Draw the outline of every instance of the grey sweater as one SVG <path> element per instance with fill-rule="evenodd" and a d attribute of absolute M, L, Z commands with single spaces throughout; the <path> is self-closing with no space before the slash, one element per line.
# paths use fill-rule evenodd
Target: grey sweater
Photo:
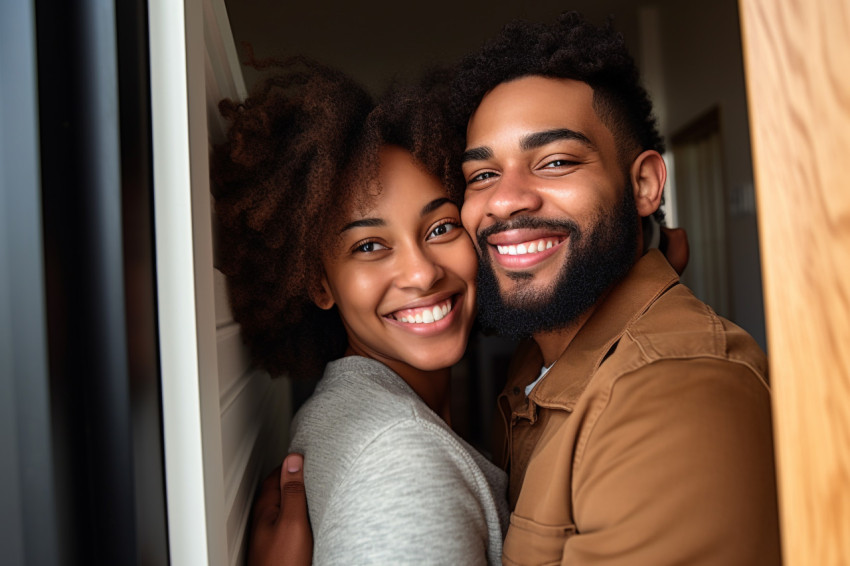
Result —
<path fill-rule="evenodd" d="M 396 373 L 377 361 L 360 357 L 347 357 L 329 363 L 315 392 L 294 418 L 291 449 L 305 454 L 305 479 L 314 543 L 313 564 L 498 564 L 501 560 L 502 539 L 507 526 L 506 475 L 458 436 L 416 394 Z"/>

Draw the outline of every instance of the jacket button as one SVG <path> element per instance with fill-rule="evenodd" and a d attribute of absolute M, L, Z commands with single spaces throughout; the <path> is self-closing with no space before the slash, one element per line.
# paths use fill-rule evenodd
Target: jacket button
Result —
<path fill-rule="evenodd" d="M 515 395 L 519 395 L 521 391 L 519 387 L 518 386 L 514 386 L 512 392 Z"/>

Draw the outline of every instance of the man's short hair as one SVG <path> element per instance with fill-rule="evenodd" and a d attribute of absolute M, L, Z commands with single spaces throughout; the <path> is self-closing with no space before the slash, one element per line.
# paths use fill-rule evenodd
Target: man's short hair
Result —
<path fill-rule="evenodd" d="M 457 126 L 465 132 L 467 121 L 486 94 L 501 83 L 532 75 L 577 80 L 588 84 L 594 91 L 593 106 L 599 118 L 614 135 L 621 163 L 627 168 L 633 158 L 642 151 L 651 149 L 663 153 L 664 145 L 656 126 L 650 99 L 641 84 L 638 70 L 627 50 L 621 34 L 614 30 L 610 21 L 603 28 L 590 23 L 579 13 L 569 12 L 560 15 L 554 23 L 547 24 L 516 21 L 505 26 L 499 34 L 461 62 L 453 87 L 453 109 Z"/>

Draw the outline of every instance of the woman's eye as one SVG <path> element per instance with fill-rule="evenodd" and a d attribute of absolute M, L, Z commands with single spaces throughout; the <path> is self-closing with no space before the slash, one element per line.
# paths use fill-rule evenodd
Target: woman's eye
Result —
<path fill-rule="evenodd" d="M 447 222 L 437 226 L 429 233 L 428 238 L 429 239 L 445 235 L 454 230 L 460 227 L 458 224 L 453 222 Z"/>
<path fill-rule="evenodd" d="M 353 251 L 361 253 L 369 253 L 385 249 L 389 249 L 378 242 L 372 241 L 368 241 L 370 242 L 365 242 L 356 246 Z"/>

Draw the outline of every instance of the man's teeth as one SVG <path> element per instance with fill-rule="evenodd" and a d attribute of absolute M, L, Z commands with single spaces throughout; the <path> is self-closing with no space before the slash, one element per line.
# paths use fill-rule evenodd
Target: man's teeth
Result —
<path fill-rule="evenodd" d="M 452 309 L 451 300 L 447 300 L 435 306 L 419 309 L 404 309 L 404 315 L 396 313 L 392 316 L 397 320 L 406 323 L 429 324 L 440 320 L 446 316 Z"/>
<path fill-rule="evenodd" d="M 542 240 L 513 245 L 498 245 L 497 248 L 498 253 L 502 255 L 524 255 L 530 253 L 537 253 L 551 248 L 558 243 L 558 239 L 540 239 Z"/>

